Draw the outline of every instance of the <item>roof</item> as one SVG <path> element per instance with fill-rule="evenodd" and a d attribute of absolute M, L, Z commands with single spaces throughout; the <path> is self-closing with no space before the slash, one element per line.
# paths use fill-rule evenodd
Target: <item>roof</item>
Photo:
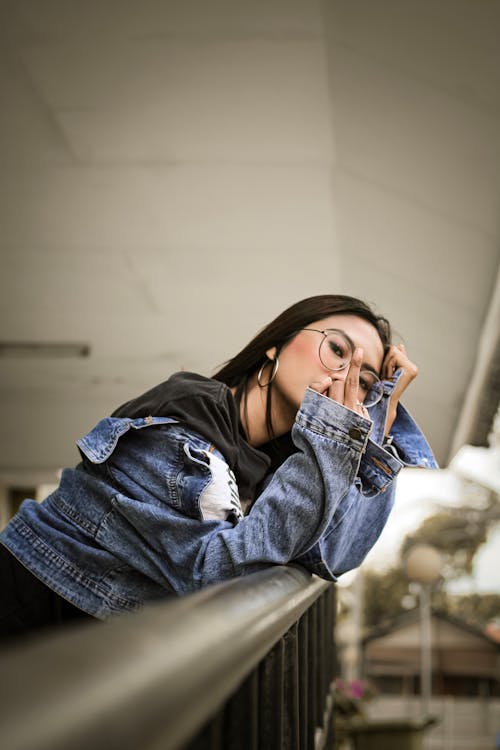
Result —
<path fill-rule="evenodd" d="M 382 624 L 370 630 L 365 636 L 362 641 L 364 645 L 395 632 L 406 628 L 413 625 L 418 622 L 420 618 L 420 614 L 418 609 L 414 609 L 409 612 Z M 480 628 L 457 617 L 456 617 L 437 609 L 432 611 L 432 619 L 444 622 L 457 628 L 470 635 L 480 639 L 489 644 L 500 652 L 500 643 Z"/>

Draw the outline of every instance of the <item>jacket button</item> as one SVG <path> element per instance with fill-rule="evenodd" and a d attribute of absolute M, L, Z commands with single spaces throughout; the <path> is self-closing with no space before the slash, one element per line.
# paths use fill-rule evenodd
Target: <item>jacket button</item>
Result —
<path fill-rule="evenodd" d="M 348 433 L 350 438 L 357 440 L 363 439 L 362 438 L 362 434 L 361 430 L 357 427 L 351 427 Z"/>

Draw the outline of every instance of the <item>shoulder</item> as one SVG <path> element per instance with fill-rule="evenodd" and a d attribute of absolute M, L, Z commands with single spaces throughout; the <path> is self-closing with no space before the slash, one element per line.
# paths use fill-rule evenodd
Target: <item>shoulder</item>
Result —
<path fill-rule="evenodd" d="M 157 416 L 168 416 L 174 406 L 188 403 L 209 403 L 218 408 L 228 408 L 233 396 L 228 387 L 223 383 L 196 373 L 182 371 L 173 374 L 166 380 L 137 397 L 125 403 L 113 412 L 112 417 L 143 417 L 148 415 Z"/>
<path fill-rule="evenodd" d="M 169 379 L 159 386 L 162 390 L 168 391 L 170 400 L 195 397 L 212 399 L 216 401 L 225 401 L 230 393 L 229 388 L 223 383 L 202 375 L 192 372 L 180 371 L 172 375 Z"/>

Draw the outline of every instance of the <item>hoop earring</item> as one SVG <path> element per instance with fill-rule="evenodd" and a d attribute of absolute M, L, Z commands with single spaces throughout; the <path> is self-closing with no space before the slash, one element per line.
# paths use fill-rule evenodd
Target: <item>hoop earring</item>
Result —
<path fill-rule="evenodd" d="M 264 388 L 268 387 L 274 380 L 279 366 L 279 360 L 277 356 L 274 360 L 268 360 L 264 362 L 259 371 L 257 376 L 257 380 L 259 387 Z M 273 362 L 273 367 L 270 378 L 266 383 L 262 383 L 261 380 L 262 374 L 265 368 L 269 362 Z"/>

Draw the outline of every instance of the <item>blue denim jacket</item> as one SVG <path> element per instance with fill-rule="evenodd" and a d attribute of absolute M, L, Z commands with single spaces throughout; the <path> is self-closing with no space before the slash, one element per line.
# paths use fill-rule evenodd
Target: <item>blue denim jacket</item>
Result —
<path fill-rule="evenodd" d="M 308 388 L 291 431 L 297 450 L 273 474 L 247 516 L 243 514 L 234 477 L 217 448 L 169 417 L 105 418 L 78 443 L 83 460 L 75 469 L 64 469 L 59 486 L 42 504 L 28 499 L 0 536 L 0 541 L 44 583 L 78 607 L 99 618 L 138 608 L 147 601 L 183 593 L 273 564 L 299 563 L 311 572 L 330 580 L 360 564 L 378 537 L 394 504 L 394 479 L 403 465 L 437 466 L 426 440 L 402 405 L 392 430 L 396 451 L 381 447 L 388 398 L 395 383 L 385 383 L 385 398 L 370 410 L 370 420 Z"/>

